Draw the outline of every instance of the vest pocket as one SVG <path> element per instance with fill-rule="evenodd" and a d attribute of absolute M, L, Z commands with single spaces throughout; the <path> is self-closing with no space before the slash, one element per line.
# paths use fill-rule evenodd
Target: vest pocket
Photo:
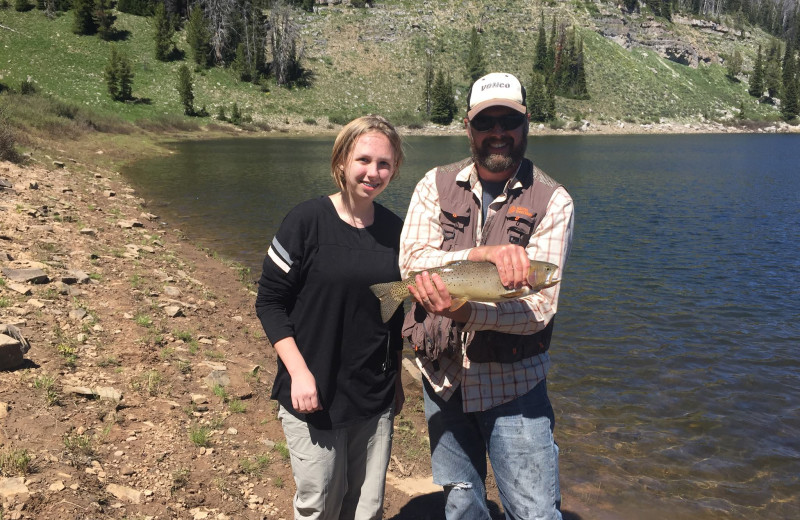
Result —
<path fill-rule="evenodd" d="M 442 205 L 439 220 L 442 228 L 443 238 L 442 250 L 451 251 L 456 247 L 460 245 L 459 243 L 465 240 L 472 240 L 472 237 L 466 237 L 464 231 L 469 226 L 471 215 L 471 208 L 467 207 L 449 206 Z"/>
<path fill-rule="evenodd" d="M 535 223 L 536 213 L 531 216 L 522 216 L 518 214 L 507 215 L 506 218 L 504 234 L 507 238 L 508 243 L 519 245 L 526 247 L 533 232 Z"/>

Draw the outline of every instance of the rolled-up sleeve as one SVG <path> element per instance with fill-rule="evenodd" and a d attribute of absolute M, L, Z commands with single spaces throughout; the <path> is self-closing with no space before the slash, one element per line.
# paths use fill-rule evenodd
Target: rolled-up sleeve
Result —
<path fill-rule="evenodd" d="M 440 209 L 438 192 L 436 186 L 436 169 L 428 172 L 419 182 L 412 196 L 401 236 L 400 253 L 400 265 L 401 277 L 405 278 L 412 272 L 438 267 L 450 262 L 467 259 L 470 249 L 452 252 L 447 252 L 440 250 L 443 240 L 443 232 L 439 219 Z"/>

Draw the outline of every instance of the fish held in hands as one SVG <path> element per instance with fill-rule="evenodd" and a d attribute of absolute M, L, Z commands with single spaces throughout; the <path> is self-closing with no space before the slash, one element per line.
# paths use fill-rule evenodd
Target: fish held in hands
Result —
<path fill-rule="evenodd" d="M 509 289 L 503 286 L 495 264 L 485 261 L 479 262 L 464 260 L 449 263 L 443 266 L 426 270 L 432 275 L 438 273 L 452 297 L 451 310 L 456 310 L 468 301 L 489 302 L 501 302 L 523 297 L 554 285 L 561 281 L 555 277 L 558 268 L 555 264 L 539 261 L 531 261 L 526 285 L 518 289 Z M 416 287 L 415 276 L 421 272 L 413 272 L 405 280 L 393 282 L 379 283 L 369 287 L 380 301 L 382 318 L 385 323 L 390 319 L 400 304 L 411 295 L 408 286 Z"/>

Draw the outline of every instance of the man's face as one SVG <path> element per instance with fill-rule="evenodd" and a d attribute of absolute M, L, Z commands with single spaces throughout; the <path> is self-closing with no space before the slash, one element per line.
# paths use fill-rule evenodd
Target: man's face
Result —
<path fill-rule="evenodd" d="M 497 106 L 485 109 L 475 116 L 472 121 L 466 120 L 473 159 L 477 165 L 493 173 L 506 173 L 520 162 L 524 156 L 527 145 L 528 121 L 526 116 L 510 108 Z M 515 128 L 505 130 L 503 126 L 508 128 L 517 122 L 521 123 Z"/>

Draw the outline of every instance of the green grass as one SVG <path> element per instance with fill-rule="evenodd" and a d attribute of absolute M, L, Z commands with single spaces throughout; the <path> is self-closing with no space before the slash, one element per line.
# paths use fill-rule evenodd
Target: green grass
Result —
<path fill-rule="evenodd" d="M 192 443 L 196 446 L 201 447 L 206 447 L 210 445 L 210 437 L 211 429 L 207 427 L 203 426 L 192 426 L 189 433 L 189 438 Z"/>
<path fill-rule="evenodd" d="M 256 457 L 252 460 L 249 458 L 240 459 L 239 466 L 242 473 L 251 476 L 260 476 L 264 470 L 270 465 L 270 458 L 268 454 L 264 454 Z"/>
<path fill-rule="evenodd" d="M 74 457 L 86 457 L 92 455 L 94 451 L 91 438 L 85 434 L 79 434 L 75 432 L 71 432 L 64 435 L 63 440 L 64 446 L 67 452 Z"/>
<path fill-rule="evenodd" d="M 33 384 L 34 388 L 43 392 L 46 402 L 50 407 L 59 403 L 59 395 L 56 388 L 54 378 L 46 374 L 34 379 Z"/>
<path fill-rule="evenodd" d="M 566 122 L 584 117 L 597 122 L 631 121 L 644 124 L 662 119 L 716 118 L 733 111 L 744 101 L 755 117 L 768 117 L 776 108 L 757 104 L 746 95 L 747 84 L 729 81 L 722 65 L 713 62 L 693 68 L 671 62 L 639 48 L 627 50 L 589 28 L 596 26 L 597 5 L 584 3 L 524 2 L 520 0 L 499 0 L 491 3 L 443 0 L 421 6 L 409 0 L 383 0 L 380 9 L 330 8 L 314 13 L 296 12 L 293 19 L 300 27 L 305 55 L 301 65 L 313 74 L 312 88 L 280 88 L 268 81 L 266 87 L 238 82 L 229 70 L 218 68 L 194 72 L 195 107 L 205 106 L 214 117 L 222 108 L 229 115 L 234 102 L 258 124 L 271 122 L 285 128 L 304 123 L 323 131 L 329 127 L 326 120 L 342 123 L 368 112 L 376 112 L 409 126 L 418 126 L 424 119 L 421 113 L 425 63 L 430 51 L 435 67 L 450 74 L 458 106 L 463 110 L 469 82 L 464 67 L 471 27 L 482 25 L 481 40 L 488 69 L 509 71 L 529 83 L 540 13 L 544 12 L 548 37 L 554 13 L 559 23 L 576 24 L 584 40 L 590 101 L 557 98 L 557 109 Z M 216 119 L 183 117 L 176 85 L 177 69 L 185 61 L 159 62 L 153 58 L 152 19 L 119 13 L 115 27 L 128 36 L 115 44 L 71 33 L 72 13 L 61 14 L 51 20 L 38 10 L 21 13 L 5 8 L 2 23 L 15 31 L 0 30 L 2 83 L 17 90 L 28 75 L 39 92 L 59 98 L 48 101 L 21 100 L 12 118 L 25 127 L 70 129 L 65 136 L 100 128 L 121 133 L 138 131 L 129 121 L 149 130 L 197 129 L 197 123 L 208 124 Z M 737 47 L 744 58 L 744 71 L 750 70 L 759 42 L 766 48 L 768 39 L 760 29 L 746 28 L 754 36 L 742 41 L 693 31 L 685 26 L 671 25 L 675 37 L 690 42 L 705 55 L 729 54 Z M 107 93 L 102 74 L 113 44 L 130 57 L 135 75 L 132 91 L 138 102 L 115 103 Z M 174 39 L 180 51 L 189 51 L 182 31 Z M 601 9 L 622 17 L 613 4 L 603 4 Z"/>
<path fill-rule="evenodd" d="M 287 445 L 285 440 L 281 440 L 276 442 L 274 448 L 280 456 L 284 461 L 288 461 L 290 457 L 290 451 Z"/>

